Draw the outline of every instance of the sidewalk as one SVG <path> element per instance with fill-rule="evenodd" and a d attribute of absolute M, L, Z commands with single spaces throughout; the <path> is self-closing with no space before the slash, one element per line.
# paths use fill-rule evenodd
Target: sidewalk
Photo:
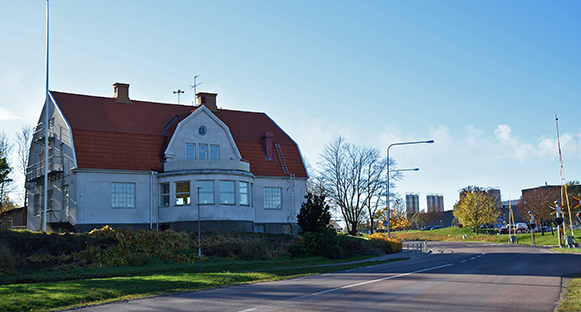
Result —
<path fill-rule="evenodd" d="M 274 268 L 243 271 L 241 272 L 254 272 L 274 270 L 285 269 L 305 268 L 310 267 L 319 267 L 340 265 L 347 264 L 351 264 L 367 262 L 384 261 L 394 259 L 400 259 L 405 260 L 425 255 L 431 254 L 431 250 L 427 249 L 426 242 L 413 243 L 403 244 L 401 251 L 394 253 L 381 255 L 374 257 L 366 259 L 354 261 L 314 265 L 297 266 L 289 267 L 284 267 Z M 413 245 L 416 248 L 409 248 Z"/>

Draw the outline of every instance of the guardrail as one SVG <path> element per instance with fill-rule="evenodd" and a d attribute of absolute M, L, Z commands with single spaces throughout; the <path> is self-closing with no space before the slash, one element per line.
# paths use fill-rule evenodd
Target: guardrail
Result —
<path fill-rule="evenodd" d="M 428 248 L 426 240 L 422 242 L 406 243 L 402 245 L 402 253 L 409 257 L 410 256 L 418 254 L 426 253 L 428 252 Z"/>

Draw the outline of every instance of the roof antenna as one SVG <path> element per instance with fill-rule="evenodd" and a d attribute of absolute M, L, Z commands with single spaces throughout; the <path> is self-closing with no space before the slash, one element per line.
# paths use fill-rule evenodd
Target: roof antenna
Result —
<path fill-rule="evenodd" d="M 197 86 L 201 85 L 203 83 L 196 83 L 196 79 L 201 75 L 197 75 L 193 77 L 193 85 L 189 86 L 194 90 L 194 102 L 193 100 L 192 105 L 196 105 L 197 101 L 197 92 L 196 90 Z"/>
<path fill-rule="evenodd" d="M 173 91 L 173 94 L 176 94 L 177 92 L 178 98 L 178 104 L 180 104 L 180 93 L 184 94 L 183 93 L 185 92 L 179 89 L 177 91 Z"/>

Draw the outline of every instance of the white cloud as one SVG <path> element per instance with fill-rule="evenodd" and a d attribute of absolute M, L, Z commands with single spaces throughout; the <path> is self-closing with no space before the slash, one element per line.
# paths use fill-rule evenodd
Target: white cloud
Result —
<path fill-rule="evenodd" d="M 18 116 L 11 111 L 6 109 L 2 107 L 0 107 L 0 121 L 4 121 L 15 120 L 23 119 L 19 116 Z"/>

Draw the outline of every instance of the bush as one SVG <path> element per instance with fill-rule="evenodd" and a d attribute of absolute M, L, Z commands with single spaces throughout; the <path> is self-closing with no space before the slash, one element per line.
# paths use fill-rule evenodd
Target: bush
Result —
<path fill-rule="evenodd" d="M 339 244 L 348 256 L 357 255 L 371 255 L 381 253 L 376 247 L 372 246 L 369 241 L 363 238 L 350 236 L 346 235 L 339 235 Z"/>
<path fill-rule="evenodd" d="M 339 259 L 344 257 L 343 249 L 339 245 L 336 231 L 332 228 L 322 228 L 317 232 L 308 232 L 304 233 L 303 237 L 288 249 L 292 255 L 297 257 L 304 256 L 323 256 L 332 259 Z"/>
<path fill-rule="evenodd" d="M 400 240 L 396 238 L 388 238 L 386 234 L 380 233 L 374 233 L 368 237 L 372 245 L 380 249 L 387 254 L 397 252 L 402 250 L 402 244 Z"/>
<path fill-rule="evenodd" d="M 0 244 L 0 273 L 13 274 L 17 273 L 17 260 L 15 256 L 9 248 L 5 245 L 1 243 Z"/>
<path fill-rule="evenodd" d="M 247 260 L 251 261 L 256 260 L 264 260 L 279 259 L 289 257 L 288 247 L 292 245 L 297 238 L 296 237 L 282 234 L 276 235 L 266 234 L 244 233 L 209 232 L 202 235 L 202 251 L 205 255 L 223 257 L 234 259 Z"/>

